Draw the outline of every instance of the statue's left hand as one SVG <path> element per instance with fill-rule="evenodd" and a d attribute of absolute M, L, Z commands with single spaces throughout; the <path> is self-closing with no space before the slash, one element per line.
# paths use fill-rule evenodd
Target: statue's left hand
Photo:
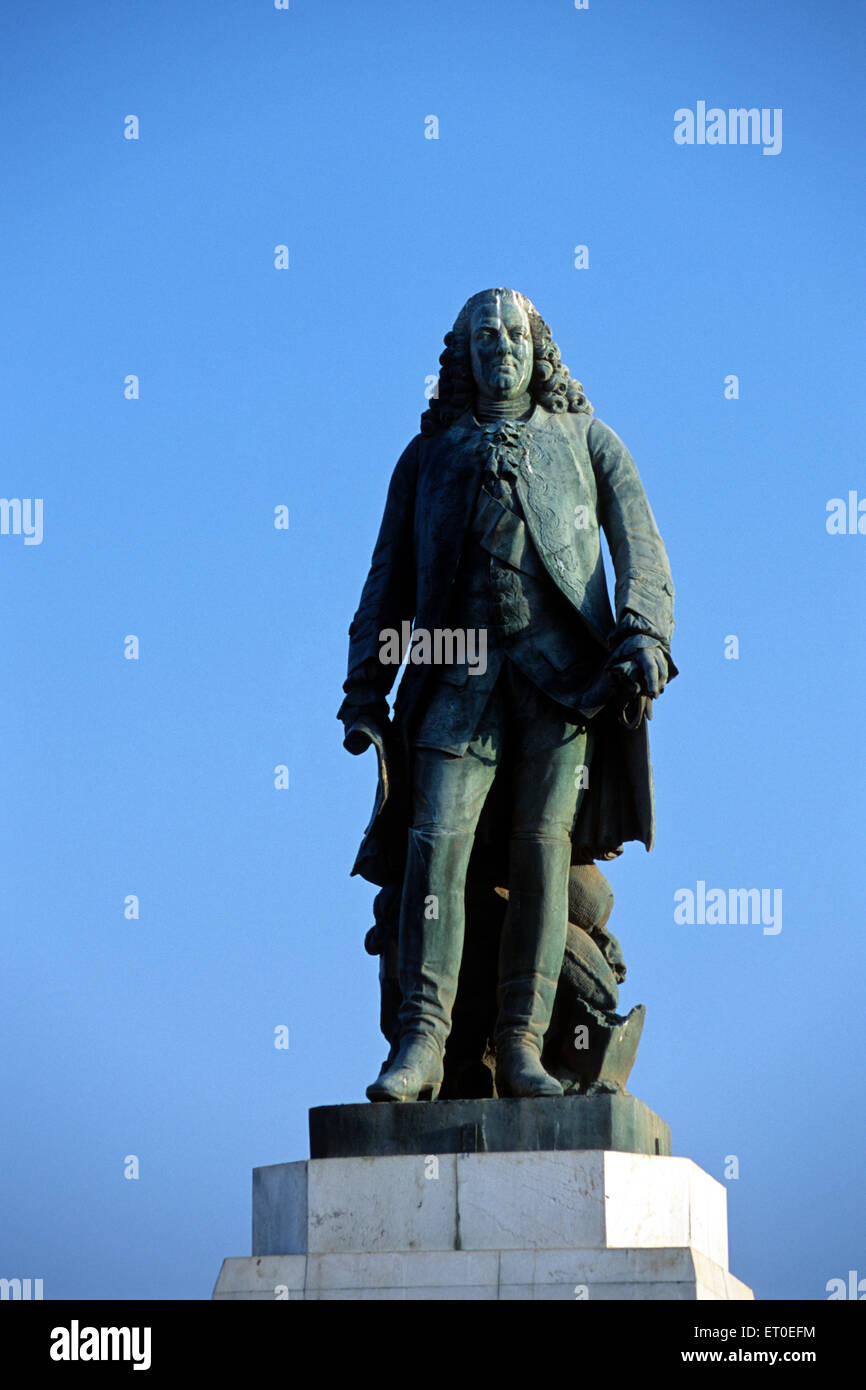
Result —
<path fill-rule="evenodd" d="M 668 678 L 668 662 L 664 651 L 659 647 L 646 647 L 637 651 L 632 658 L 637 668 L 637 678 L 641 693 L 655 699 L 663 692 Z"/>

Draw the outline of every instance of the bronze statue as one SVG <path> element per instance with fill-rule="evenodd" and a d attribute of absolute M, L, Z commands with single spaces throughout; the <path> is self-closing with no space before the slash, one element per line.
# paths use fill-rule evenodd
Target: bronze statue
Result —
<path fill-rule="evenodd" d="M 670 657 L 674 593 L 666 553 L 633 461 L 620 439 L 600 421 L 563 363 L 548 326 L 524 295 L 494 288 L 468 299 L 444 343 L 438 392 L 394 470 L 372 564 L 351 629 L 348 673 L 340 712 L 349 752 L 376 745 L 380 772 L 376 806 L 353 870 L 382 887 L 367 948 L 382 957 L 382 1026 L 392 1048 L 378 1078 L 366 1091 L 372 1101 L 405 1101 L 467 1095 L 542 1096 L 624 1085 L 640 1033 L 642 1008 L 622 1020 L 613 1011 L 625 967 L 618 944 L 605 927 L 613 897 L 594 861 L 615 858 L 629 839 L 653 847 L 654 821 L 647 729 L 652 703 L 677 671 Z M 615 616 L 608 597 L 599 540 L 603 529 L 616 573 Z M 402 659 L 405 667 L 390 723 L 387 700 Z M 586 1031 L 585 1057 L 573 1043 L 582 1026 Z"/>

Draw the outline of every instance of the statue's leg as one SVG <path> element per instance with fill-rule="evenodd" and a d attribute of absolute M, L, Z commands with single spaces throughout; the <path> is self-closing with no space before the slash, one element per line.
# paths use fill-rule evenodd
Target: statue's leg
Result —
<path fill-rule="evenodd" d="M 413 774 L 413 823 L 409 836 L 399 926 L 399 971 L 402 1000 L 399 1017 L 400 1047 L 392 1063 L 366 1092 L 371 1100 L 409 1101 L 436 1097 L 442 1081 L 444 1049 L 450 1029 L 462 954 L 465 924 L 465 883 L 477 823 L 496 770 L 496 756 L 479 756 L 472 745 L 462 757 L 423 747 L 415 752 Z"/>
<path fill-rule="evenodd" d="M 583 781 L 578 770 L 588 762 L 588 738 L 584 729 L 566 721 L 561 710 L 538 692 L 529 692 L 517 678 L 514 693 L 523 703 L 514 766 L 514 803 L 509 854 L 509 904 L 503 928 L 500 953 L 499 1014 L 495 1036 L 497 1093 L 508 1096 L 561 1095 L 562 1087 L 541 1065 L 541 1051 L 551 1018 L 563 960 L 568 922 L 568 881 L 572 848 L 571 837 Z M 528 729 L 525 714 L 532 715 Z"/>
<path fill-rule="evenodd" d="M 560 1095 L 563 1087 L 542 1068 L 541 1055 L 545 1033 L 550 1025 L 564 950 L 567 923 L 558 919 L 556 885 L 567 875 L 569 846 L 537 839 L 511 840 L 512 883 L 522 885 L 512 887 L 501 941 L 500 964 L 499 1013 L 495 1036 L 497 1093 L 506 1096 Z"/>

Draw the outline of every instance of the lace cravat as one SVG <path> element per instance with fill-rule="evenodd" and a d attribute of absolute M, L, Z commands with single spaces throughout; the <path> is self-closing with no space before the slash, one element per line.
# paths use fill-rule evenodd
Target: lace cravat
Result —
<path fill-rule="evenodd" d="M 528 468 L 528 450 L 521 422 L 508 421 L 482 426 L 478 449 L 482 464 L 482 485 L 487 493 L 512 510 L 518 510 L 513 495 L 513 489 L 519 476 L 521 467 Z"/>

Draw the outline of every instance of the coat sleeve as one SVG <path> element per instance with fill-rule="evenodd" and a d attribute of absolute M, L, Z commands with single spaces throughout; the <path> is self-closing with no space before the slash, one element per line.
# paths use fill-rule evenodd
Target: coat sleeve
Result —
<path fill-rule="evenodd" d="M 597 485 L 600 521 L 609 545 L 616 578 L 615 597 L 616 628 L 612 642 L 615 657 L 629 654 L 639 646 L 661 646 L 668 656 L 672 674 L 676 669 L 670 661 L 670 645 L 674 627 L 673 610 L 674 590 L 665 548 L 633 459 L 620 438 L 600 420 L 594 418 L 587 432 L 587 440 Z"/>
<path fill-rule="evenodd" d="M 343 687 L 346 696 L 337 716 L 347 724 L 362 711 L 372 711 L 383 717 L 387 716 L 387 695 L 397 676 L 400 665 L 379 661 L 380 633 L 388 628 L 400 633 L 404 622 L 413 623 L 415 611 L 414 513 L 419 439 L 417 435 L 399 458 L 391 479 L 382 522 L 358 608 L 349 629 L 349 654 L 347 678 Z"/>

